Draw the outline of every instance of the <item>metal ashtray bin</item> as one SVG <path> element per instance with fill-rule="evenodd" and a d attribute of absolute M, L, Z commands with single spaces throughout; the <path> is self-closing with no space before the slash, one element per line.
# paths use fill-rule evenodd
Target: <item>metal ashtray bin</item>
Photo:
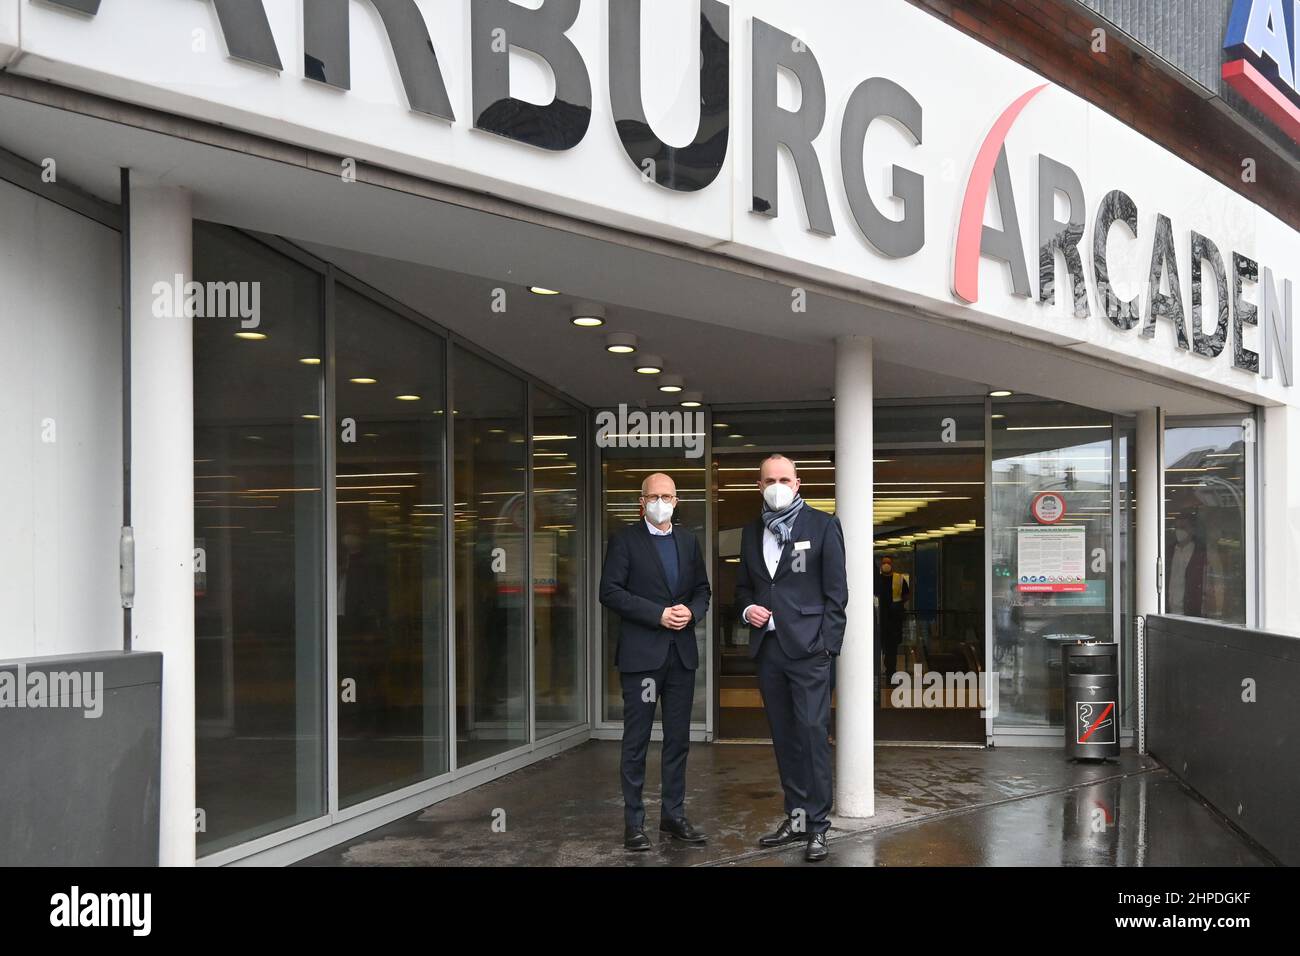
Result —
<path fill-rule="evenodd" d="M 1119 756 L 1118 643 L 1080 642 L 1062 644 L 1062 672 L 1064 680 L 1064 694 L 1065 754 L 1070 759 L 1104 759 Z"/>

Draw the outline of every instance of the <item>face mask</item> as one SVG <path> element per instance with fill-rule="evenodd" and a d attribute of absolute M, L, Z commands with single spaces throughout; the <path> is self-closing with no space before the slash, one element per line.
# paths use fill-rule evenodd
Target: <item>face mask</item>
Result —
<path fill-rule="evenodd" d="M 776 511 L 781 511 L 790 505 L 796 494 L 792 487 L 779 483 L 774 483 L 764 488 L 763 497 L 769 507 Z"/>
<path fill-rule="evenodd" d="M 1186 543 L 1190 537 L 1190 533 L 1183 529 L 1176 529 L 1176 539 L 1179 544 Z"/>
<path fill-rule="evenodd" d="M 672 516 L 674 509 L 673 505 L 660 500 L 647 504 L 645 509 L 647 515 L 654 524 L 662 524 L 668 521 Z"/>

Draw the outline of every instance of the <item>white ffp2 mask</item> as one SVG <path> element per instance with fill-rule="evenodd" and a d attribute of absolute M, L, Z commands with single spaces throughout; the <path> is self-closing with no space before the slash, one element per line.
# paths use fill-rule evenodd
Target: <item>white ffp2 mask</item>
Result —
<path fill-rule="evenodd" d="M 781 511 L 790 505 L 796 495 L 794 489 L 788 485 L 774 482 L 763 490 L 763 497 L 769 507 L 776 511 Z"/>
<path fill-rule="evenodd" d="M 647 504 L 645 508 L 646 514 L 655 525 L 662 524 L 668 521 L 672 516 L 674 509 L 673 505 L 661 500 L 657 500 Z"/>

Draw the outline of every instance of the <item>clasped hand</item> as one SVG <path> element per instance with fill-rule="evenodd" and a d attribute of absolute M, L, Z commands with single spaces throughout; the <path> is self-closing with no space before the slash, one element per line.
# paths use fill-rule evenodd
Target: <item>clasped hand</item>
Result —
<path fill-rule="evenodd" d="M 671 607 L 665 608 L 661 616 L 661 623 L 664 627 L 674 630 L 683 630 L 691 621 L 693 616 L 690 610 L 684 605 L 678 604 Z"/>

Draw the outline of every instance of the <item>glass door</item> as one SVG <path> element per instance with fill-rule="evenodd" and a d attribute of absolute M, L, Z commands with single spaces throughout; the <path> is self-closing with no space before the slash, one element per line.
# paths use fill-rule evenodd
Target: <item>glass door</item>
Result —
<path fill-rule="evenodd" d="M 992 407 L 992 560 L 993 660 L 999 679 L 997 730 L 1012 728 L 1021 733 L 1058 733 L 1063 724 L 1062 643 L 1077 640 L 1116 641 L 1113 580 L 1115 483 L 1114 454 L 1114 419 L 1107 413 L 1065 403 L 1011 400 L 995 402 Z"/>

